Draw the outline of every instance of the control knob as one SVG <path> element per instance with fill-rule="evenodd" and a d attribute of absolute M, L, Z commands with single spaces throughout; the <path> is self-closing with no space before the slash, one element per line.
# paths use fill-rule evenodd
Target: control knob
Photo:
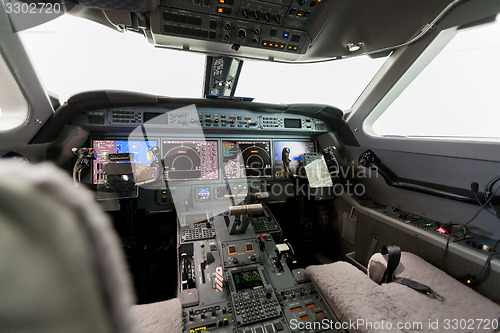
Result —
<path fill-rule="evenodd" d="M 271 291 L 267 291 L 266 294 L 266 298 L 269 299 L 273 296 L 272 295 Z"/>
<path fill-rule="evenodd" d="M 239 29 L 237 33 L 238 38 L 243 39 L 246 37 L 246 33 L 247 34 L 245 29 Z"/>
<path fill-rule="evenodd" d="M 234 264 L 238 264 L 238 262 L 239 262 L 237 258 L 233 257 L 231 260 L 232 263 Z"/>

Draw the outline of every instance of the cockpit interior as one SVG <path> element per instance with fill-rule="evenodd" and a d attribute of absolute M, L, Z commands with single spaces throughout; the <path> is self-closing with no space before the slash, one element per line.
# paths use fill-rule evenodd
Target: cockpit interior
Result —
<path fill-rule="evenodd" d="M 45 1 L 1 0 L 0 9 L 0 332 L 215 332 L 220 333 L 331 332 L 500 332 L 500 153 L 498 81 L 500 74 L 500 1 L 489 0 L 231 0 Z"/>

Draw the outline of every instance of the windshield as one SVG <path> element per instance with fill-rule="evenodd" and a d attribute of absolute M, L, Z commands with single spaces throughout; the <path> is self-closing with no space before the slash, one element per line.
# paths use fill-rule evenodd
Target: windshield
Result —
<path fill-rule="evenodd" d="M 195 53 L 156 48 L 140 34 L 131 32 L 120 33 L 97 23 L 69 15 L 64 15 L 54 20 L 20 33 L 21 38 L 47 90 L 57 95 L 62 102 L 78 92 L 102 89 L 114 89 L 134 91 L 174 97 L 186 97 L 197 98 L 202 97 L 205 62 L 205 55 Z M 368 57 L 356 57 L 356 58 L 312 64 L 284 64 L 261 61 L 245 60 L 235 96 L 254 97 L 256 102 L 285 103 L 319 103 L 333 105 L 345 110 L 351 107 L 386 59 L 372 59 Z"/>

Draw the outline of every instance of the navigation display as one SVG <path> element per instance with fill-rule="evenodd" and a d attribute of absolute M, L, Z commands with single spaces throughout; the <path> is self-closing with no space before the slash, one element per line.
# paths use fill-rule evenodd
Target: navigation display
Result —
<path fill-rule="evenodd" d="M 302 161 L 302 154 L 315 152 L 315 143 L 311 141 L 274 141 L 274 167 L 275 177 L 279 178 L 288 177 L 287 173 L 286 173 L 282 159 L 282 154 L 283 148 L 288 147 L 290 150 L 289 159 L 291 160 L 290 164 L 290 168 L 293 173 L 296 174 L 298 166 Z"/>
<path fill-rule="evenodd" d="M 260 275 L 257 269 L 252 270 L 232 273 L 233 278 L 235 286 L 237 292 L 244 290 L 250 290 L 263 288 L 263 283 Z"/>
<path fill-rule="evenodd" d="M 171 141 L 163 140 L 163 149 L 165 169 L 164 171 L 166 181 L 193 180 L 215 180 L 219 179 L 217 141 Z"/>
<path fill-rule="evenodd" d="M 106 160 L 106 155 L 110 154 L 125 153 L 129 153 L 133 154 L 133 160 L 138 182 L 154 179 L 158 176 L 158 168 L 152 164 L 154 160 L 154 157 L 151 148 L 158 145 L 158 140 L 152 140 L 146 141 L 144 140 L 93 140 L 93 147 L 98 159 L 93 161 L 93 184 L 105 184 L 106 179 L 103 170 L 103 164 Z"/>
<path fill-rule="evenodd" d="M 271 162 L 270 141 L 223 141 L 223 159 L 224 177 L 227 179 L 235 179 L 249 177 L 249 178 L 264 177 L 272 177 Z"/>

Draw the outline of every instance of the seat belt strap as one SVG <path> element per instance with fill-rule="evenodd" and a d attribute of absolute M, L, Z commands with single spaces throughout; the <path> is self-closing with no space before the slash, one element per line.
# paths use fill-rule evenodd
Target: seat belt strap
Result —
<path fill-rule="evenodd" d="M 381 249 L 381 255 L 388 255 L 387 267 L 384 273 L 381 283 L 389 283 L 393 281 L 394 277 L 394 272 L 398 266 L 400 261 L 401 255 L 401 251 L 399 246 L 393 245 L 383 245 Z"/>
<path fill-rule="evenodd" d="M 439 300 L 443 302 L 444 298 L 430 288 L 429 286 L 425 285 L 413 280 L 405 278 L 395 278 L 393 282 L 401 284 L 406 286 L 412 289 L 425 294 L 433 297 Z"/>
<path fill-rule="evenodd" d="M 379 284 L 386 283 L 395 282 L 406 286 L 421 293 L 434 297 L 440 301 L 444 301 L 444 298 L 431 289 L 429 286 L 425 285 L 413 280 L 405 278 L 394 278 L 394 272 L 398 266 L 401 258 L 401 250 L 399 246 L 395 245 L 384 245 L 381 249 L 381 255 L 388 255 L 387 263 L 387 267 L 385 271 L 382 279 Z"/>

